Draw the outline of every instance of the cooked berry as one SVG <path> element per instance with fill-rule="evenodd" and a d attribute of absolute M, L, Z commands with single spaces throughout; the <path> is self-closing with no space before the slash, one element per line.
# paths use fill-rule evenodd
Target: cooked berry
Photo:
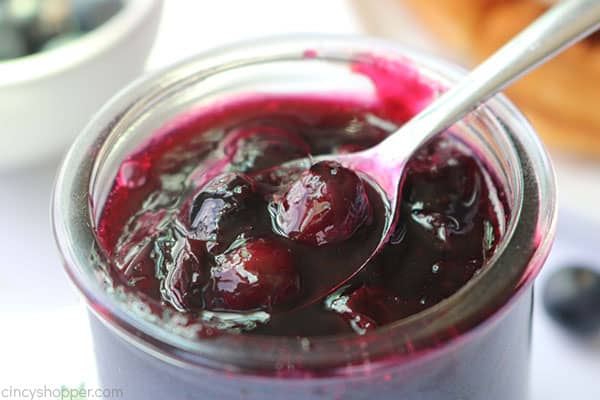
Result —
<path fill-rule="evenodd" d="M 159 296 L 160 290 L 160 281 L 157 276 L 155 262 L 153 258 L 153 249 L 151 244 L 147 244 L 122 268 L 122 274 L 126 284 L 147 295 L 155 298 Z"/>
<path fill-rule="evenodd" d="M 199 309 L 203 307 L 202 296 L 202 289 L 208 279 L 208 268 L 205 257 L 204 250 L 199 241 L 191 240 L 186 240 L 183 248 L 176 253 L 172 268 L 168 273 L 164 280 L 163 297 L 177 308 L 181 310 L 192 309 Z"/>
<path fill-rule="evenodd" d="M 341 242 L 351 237 L 370 218 L 371 208 L 363 182 L 354 172 L 334 162 L 319 162 L 301 175 L 298 180 L 294 182 L 283 196 L 276 196 L 270 206 L 274 226 L 282 235 L 291 239 L 317 246 Z"/>
<path fill-rule="evenodd" d="M 276 242 L 264 239 L 258 239 L 244 243 L 222 255 L 216 257 L 217 266 L 212 267 L 210 281 L 205 294 L 208 307 L 212 309 L 239 310 L 266 309 L 284 305 L 294 299 L 300 293 L 300 278 L 293 261 L 291 250 Z"/>
<path fill-rule="evenodd" d="M 256 184 L 253 179 L 242 174 L 229 172 L 218 176 L 206 184 L 193 200 L 190 211 L 190 224 L 192 235 L 195 239 L 209 242 L 209 250 L 217 247 L 221 249 L 228 247 L 239 234 L 251 230 L 251 221 L 254 214 L 254 207 L 261 206 L 261 200 L 256 191 Z"/>
<path fill-rule="evenodd" d="M 223 145 L 224 152 L 231 160 L 231 168 L 236 171 L 248 173 L 253 173 L 277 166 L 287 161 L 306 157 L 310 152 L 310 148 L 297 134 L 275 126 L 260 125 L 247 127 L 243 126 L 231 131 L 224 140 Z"/>
<path fill-rule="evenodd" d="M 342 315 L 343 317 L 357 333 L 364 333 L 379 326 L 392 322 L 419 311 L 419 307 L 417 302 L 410 300 L 404 300 L 398 295 L 382 287 L 376 286 L 364 285 L 346 294 L 335 294 L 330 297 L 326 303 L 328 308 Z"/>
<path fill-rule="evenodd" d="M 420 150 L 408 165 L 408 173 L 405 180 L 403 190 L 403 201 L 414 204 L 419 204 L 421 208 L 444 213 L 457 213 L 466 214 L 476 211 L 485 186 L 480 168 L 473 157 L 448 140 L 449 139 L 436 139 L 429 145 Z"/>

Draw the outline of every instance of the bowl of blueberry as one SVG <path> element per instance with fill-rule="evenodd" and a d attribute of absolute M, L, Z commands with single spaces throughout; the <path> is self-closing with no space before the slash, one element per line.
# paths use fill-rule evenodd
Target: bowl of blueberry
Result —
<path fill-rule="evenodd" d="M 40 163 L 57 156 L 68 147 L 93 114 L 115 92 L 137 77 L 142 71 L 153 42 L 161 12 L 162 0 L 0 0 L 0 117 L 3 122 L 3 130 L 0 136 L 0 169 L 12 169 Z"/>
<path fill-rule="evenodd" d="M 357 273 L 351 273 L 364 249 L 371 249 L 391 215 L 371 179 L 333 162 L 315 162 L 293 169 L 280 166 L 292 160 L 361 151 L 381 142 L 463 75 L 461 68 L 385 41 L 355 37 L 304 36 L 268 39 L 216 49 L 149 76 L 116 95 L 93 119 L 68 152 L 56 184 L 52 208 L 55 235 L 68 274 L 88 304 L 100 382 L 107 387 L 122 387 L 129 398 L 310 399 L 342 398 L 469 399 L 521 399 L 527 392 L 532 285 L 549 252 L 554 235 L 556 211 L 554 178 L 547 154 L 529 123 L 503 95 L 497 96 L 418 150 L 407 164 L 394 231 L 380 251 Z"/>

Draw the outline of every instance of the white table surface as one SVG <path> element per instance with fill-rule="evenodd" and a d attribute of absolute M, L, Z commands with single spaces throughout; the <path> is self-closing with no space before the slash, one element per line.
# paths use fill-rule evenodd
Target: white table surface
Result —
<path fill-rule="evenodd" d="M 52 237 L 49 219 L 50 194 L 58 159 L 22 171 L 0 172 L 0 218 L 5 228 L 0 234 L 0 250 L 3 260 L 0 272 L 0 389 L 6 388 L 78 386 L 83 382 L 89 389 L 96 386 L 93 353 L 84 308 L 62 270 Z M 288 32 L 358 33 L 363 29 L 344 0 L 299 0 L 289 1 L 267 0 L 242 1 L 228 0 L 210 1 L 166 0 L 163 19 L 156 44 L 148 62 L 149 70 L 166 65 L 203 49 L 242 38 Z M 534 315 L 534 334 L 532 384 L 532 400 L 572 399 L 595 400 L 600 399 L 600 346 L 582 343 L 567 335 L 547 318 L 542 308 L 538 307 Z M 561 159 L 557 164 L 563 205 L 594 210 L 591 217 L 600 221 L 600 209 L 593 204 L 600 198 L 600 164 L 582 165 L 572 160 Z M 562 263 L 590 252 L 590 246 L 569 247 L 567 242 L 581 243 L 568 232 L 581 233 L 578 227 L 564 222 L 557 248 L 540 279 Z M 586 236 L 594 235 L 598 244 L 600 227 Z"/>

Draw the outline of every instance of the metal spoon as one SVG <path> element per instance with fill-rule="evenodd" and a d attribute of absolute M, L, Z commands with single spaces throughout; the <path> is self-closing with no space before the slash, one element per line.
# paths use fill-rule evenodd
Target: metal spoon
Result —
<path fill-rule="evenodd" d="M 383 227 L 375 245 L 369 249 L 369 255 L 360 258 L 361 262 L 353 264 L 350 260 L 356 260 L 360 251 L 356 250 L 352 255 L 344 252 L 349 267 L 335 274 L 337 279 L 344 274 L 344 279 L 333 282 L 326 278 L 306 290 L 307 304 L 321 298 L 346 282 L 362 270 L 372 257 L 378 253 L 387 242 L 395 228 L 401 179 L 408 161 L 415 151 L 430 139 L 462 118 L 470 111 L 520 77 L 568 47 L 591 33 L 600 26 L 600 0 L 567 0 L 557 4 L 480 65 L 449 90 L 389 137 L 376 146 L 364 151 L 348 154 L 319 156 L 310 160 L 298 160 L 287 163 L 283 167 L 296 168 L 320 161 L 333 161 L 368 177 L 381 189 L 383 198 L 390 212 L 390 217 Z M 364 256 L 367 250 L 361 249 Z"/>

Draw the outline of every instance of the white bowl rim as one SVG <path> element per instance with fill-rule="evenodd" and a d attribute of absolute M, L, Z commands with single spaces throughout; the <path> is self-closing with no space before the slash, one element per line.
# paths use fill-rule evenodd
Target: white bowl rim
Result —
<path fill-rule="evenodd" d="M 138 26 L 145 21 L 154 7 L 160 6 L 163 0 L 125 0 L 123 8 L 103 24 L 70 43 L 53 49 L 9 60 L 0 61 L 0 87 L 15 86 L 23 82 L 37 80 L 58 74 L 94 58 L 112 48 L 120 41 L 134 33 Z"/>

